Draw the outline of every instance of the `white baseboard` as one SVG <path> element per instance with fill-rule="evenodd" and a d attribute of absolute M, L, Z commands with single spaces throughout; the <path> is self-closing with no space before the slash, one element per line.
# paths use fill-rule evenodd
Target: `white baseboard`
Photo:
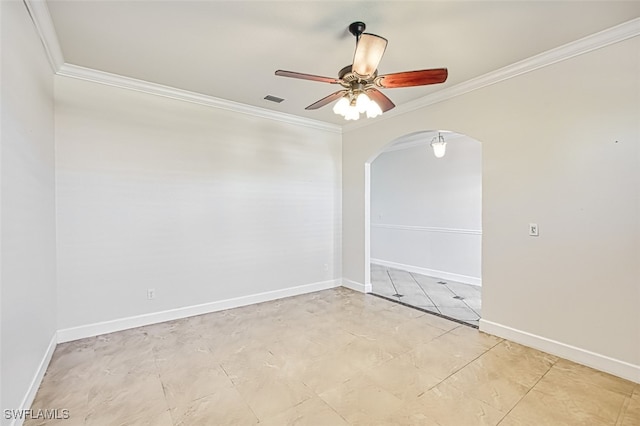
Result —
<path fill-rule="evenodd" d="M 362 293 L 371 293 L 372 289 L 372 287 L 371 283 L 366 284 L 362 284 L 358 282 L 343 278 L 342 281 L 342 286 Z"/>
<path fill-rule="evenodd" d="M 17 411 L 22 411 L 30 409 L 35 398 L 38 390 L 48 367 L 57 344 L 57 335 L 54 333 L 38 367 L 23 399 Z M 8 424 L 11 426 L 21 426 L 25 419 L 14 418 L 11 423 Z"/>
<path fill-rule="evenodd" d="M 260 303 L 337 287 L 341 285 L 341 280 L 336 279 L 266 292 L 229 299 L 157 312 L 75 327 L 58 330 L 57 337 L 59 343 L 71 341 L 153 324 L 209 313 Z"/>
<path fill-rule="evenodd" d="M 342 278 L 342 287 L 350 288 L 352 290 L 358 291 L 361 293 L 371 293 L 371 283 L 367 284 L 362 284 L 356 281 L 352 281 L 346 278 Z"/>
<path fill-rule="evenodd" d="M 410 265 L 371 258 L 371 263 L 392 268 L 405 270 L 411 272 L 429 276 L 463 283 L 472 285 L 481 286 L 482 282 L 481 278 L 464 275 L 448 272 Z"/>
<path fill-rule="evenodd" d="M 513 341 L 575 362 L 632 381 L 636 383 L 640 383 L 640 366 L 606 356 L 560 342 L 526 332 L 480 318 L 479 329 L 484 332 Z"/>

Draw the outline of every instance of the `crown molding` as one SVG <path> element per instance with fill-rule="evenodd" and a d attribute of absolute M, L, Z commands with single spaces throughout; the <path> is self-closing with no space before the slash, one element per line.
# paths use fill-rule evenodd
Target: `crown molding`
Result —
<path fill-rule="evenodd" d="M 341 126 L 258 107 L 172 87 L 110 73 L 93 69 L 65 63 L 58 70 L 57 75 L 79 79 L 102 84 L 164 97 L 226 110 L 290 124 L 298 125 L 334 133 L 341 133 Z"/>
<path fill-rule="evenodd" d="M 441 90 L 399 106 L 377 118 L 378 121 L 396 117 L 430 105 L 438 103 L 500 82 L 569 59 L 640 35 L 640 17 L 550 50 L 483 75 Z M 343 132 L 349 131 L 372 125 L 377 121 L 361 121 L 343 126 Z"/>
<path fill-rule="evenodd" d="M 240 113 L 262 118 L 339 134 L 343 131 L 341 126 L 320 121 L 227 100 L 181 89 L 79 66 L 66 63 L 63 56 L 49 10 L 44 0 L 23 0 L 29 14 L 46 51 L 47 57 L 54 73 L 59 75 L 141 92 Z"/>
<path fill-rule="evenodd" d="M 436 92 L 399 106 L 372 121 L 361 121 L 342 126 L 248 105 L 198 93 L 131 78 L 65 63 L 48 7 L 44 0 L 23 0 L 44 46 L 50 63 L 55 74 L 123 88 L 237 112 L 268 119 L 336 133 L 341 133 L 369 126 L 381 120 L 385 120 L 477 90 L 500 82 L 615 43 L 640 35 L 640 17 L 507 66 Z"/>
<path fill-rule="evenodd" d="M 64 63 L 63 55 L 51 17 L 45 0 L 22 0 L 32 20 L 43 45 L 48 59 L 54 73 L 56 73 Z"/>

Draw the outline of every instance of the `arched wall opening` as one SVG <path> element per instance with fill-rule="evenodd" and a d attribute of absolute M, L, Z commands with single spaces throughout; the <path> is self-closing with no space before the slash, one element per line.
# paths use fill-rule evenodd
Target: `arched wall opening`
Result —
<path fill-rule="evenodd" d="M 365 166 L 368 170 L 367 185 L 368 246 L 365 262 L 369 266 L 371 293 L 477 326 L 480 318 L 482 238 L 482 147 L 479 141 L 463 134 L 446 130 L 421 130 L 395 138 L 368 160 Z M 441 135 L 446 143 L 446 154 L 438 159 L 430 143 Z"/>

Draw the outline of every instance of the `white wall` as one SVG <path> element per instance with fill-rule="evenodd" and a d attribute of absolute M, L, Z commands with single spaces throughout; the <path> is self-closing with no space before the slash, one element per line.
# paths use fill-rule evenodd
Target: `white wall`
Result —
<path fill-rule="evenodd" d="M 481 255 L 482 161 L 481 143 L 463 135 L 447 134 L 447 151 L 445 157 L 439 159 L 435 157 L 429 143 L 433 135 L 431 131 L 401 138 L 400 142 L 393 145 L 374 160 L 371 165 L 370 195 L 371 199 L 371 262 L 402 268 L 432 276 L 474 284 L 481 284 Z M 419 137 L 427 141 L 415 147 L 415 141 L 420 142 Z M 404 138 L 410 142 L 401 143 Z"/>
<path fill-rule="evenodd" d="M 55 219 L 53 77 L 46 55 L 23 2 L 3 0 L 0 4 L 1 26 L 1 149 L 1 191 L 0 206 L 1 248 L 0 357 L 1 395 L 0 408 L 5 409 L 28 408 L 32 381 L 40 370 L 40 365 L 47 356 L 49 347 L 56 330 L 55 275 Z M 10 424 L 2 412 L 2 424 Z"/>
<path fill-rule="evenodd" d="M 338 279 L 341 275 L 340 224 L 341 196 L 341 138 L 339 134 L 63 77 L 56 77 L 56 131 L 59 310 L 59 327 L 63 329 Z M 156 300 L 147 300 L 147 288 L 155 288 Z"/>
<path fill-rule="evenodd" d="M 483 319 L 488 323 L 548 342 L 598 360 L 601 368 L 615 364 L 640 381 L 640 284 L 640 128 L 637 121 L 640 116 L 640 37 L 635 37 L 405 114 L 380 120 L 366 127 L 346 131 L 343 140 L 343 269 L 346 279 L 363 283 L 366 275 L 365 166 L 388 143 L 401 135 L 424 129 L 450 129 L 482 141 L 483 169 Z M 538 222 L 540 237 L 528 237 L 528 222 Z"/>

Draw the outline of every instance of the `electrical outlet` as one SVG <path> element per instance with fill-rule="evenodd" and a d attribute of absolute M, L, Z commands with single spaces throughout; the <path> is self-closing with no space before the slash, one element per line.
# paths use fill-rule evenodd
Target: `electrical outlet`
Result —
<path fill-rule="evenodd" d="M 323 267 L 323 270 L 326 272 L 328 272 L 329 268 L 328 264 L 325 263 Z"/>
<path fill-rule="evenodd" d="M 148 300 L 152 300 L 155 299 L 156 293 L 154 288 L 148 288 L 147 291 L 147 298 Z"/>
<path fill-rule="evenodd" d="M 539 236 L 539 229 L 537 224 L 535 223 L 530 223 L 529 226 L 529 236 Z"/>

